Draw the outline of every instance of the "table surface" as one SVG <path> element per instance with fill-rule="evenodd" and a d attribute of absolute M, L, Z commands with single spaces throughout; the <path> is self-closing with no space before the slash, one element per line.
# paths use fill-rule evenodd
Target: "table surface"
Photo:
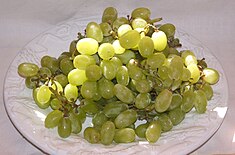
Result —
<path fill-rule="evenodd" d="M 118 11 L 130 12 L 135 8 L 143 6 L 152 10 L 152 15 L 162 16 L 167 21 L 173 23 L 199 40 L 210 49 L 211 52 L 216 56 L 223 66 L 228 82 L 229 88 L 228 111 L 224 121 L 220 128 L 212 138 L 191 154 L 235 154 L 235 105 L 232 100 L 235 100 L 235 68 L 234 70 L 235 62 L 234 46 L 235 42 L 235 1 L 231 0 L 196 0 L 192 1 L 184 0 L 155 0 L 142 1 L 132 0 L 126 1 L 122 0 L 116 1 L 108 1 L 102 0 L 98 1 L 92 0 L 60 0 L 56 1 L 44 0 L 39 1 L 23 0 L 19 1 L 11 0 L 0 0 L 0 68 L 1 72 L 0 79 L 1 90 L 0 115 L 0 154 L 24 154 L 37 155 L 43 153 L 21 136 L 15 128 L 8 117 L 4 107 L 3 92 L 4 77 L 11 62 L 20 50 L 31 40 L 36 36 L 59 23 L 76 17 L 76 18 L 102 14 L 104 8 L 108 6 L 112 6 L 116 7 Z"/>

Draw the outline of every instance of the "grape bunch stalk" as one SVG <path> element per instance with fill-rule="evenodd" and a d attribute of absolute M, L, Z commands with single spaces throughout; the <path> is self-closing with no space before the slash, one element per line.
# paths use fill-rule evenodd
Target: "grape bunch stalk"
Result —
<path fill-rule="evenodd" d="M 50 113 L 46 117 L 44 123 L 46 128 L 57 128 L 58 134 L 61 138 L 66 138 L 73 134 L 83 134 L 85 140 L 92 144 L 97 143 L 108 145 L 115 143 L 129 143 L 135 141 L 137 136 L 141 139 L 144 139 L 151 143 L 155 143 L 161 135 L 161 133 L 169 131 L 175 126 L 182 122 L 186 114 L 193 109 L 199 114 L 206 113 L 208 101 L 213 97 L 213 92 L 212 85 L 216 84 L 219 80 L 219 73 L 214 69 L 208 67 L 205 59 L 197 59 L 196 55 L 190 49 L 186 50 L 180 50 L 181 46 L 180 39 L 175 37 L 176 28 L 173 24 L 169 23 L 160 24 L 162 18 L 157 18 L 151 19 L 151 13 L 149 9 L 143 7 L 134 9 L 127 17 L 119 17 L 116 9 L 110 6 L 104 10 L 100 24 L 92 21 L 87 24 L 84 35 L 80 31 L 77 38 L 70 43 L 68 51 L 60 54 L 58 58 L 46 55 L 41 58 L 40 66 L 29 62 L 24 62 L 18 65 L 18 74 L 25 79 L 25 84 L 27 88 L 32 89 L 32 95 L 35 102 L 41 109 L 50 109 Z M 83 125 L 87 117 L 92 117 L 92 125 L 82 130 Z"/>

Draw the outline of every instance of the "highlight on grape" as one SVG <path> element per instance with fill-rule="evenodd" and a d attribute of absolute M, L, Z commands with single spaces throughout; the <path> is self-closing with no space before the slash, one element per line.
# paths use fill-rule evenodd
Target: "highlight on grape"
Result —
<path fill-rule="evenodd" d="M 151 143 L 155 143 L 161 135 L 161 133 L 169 131 L 184 120 L 186 114 L 193 109 L 199 114 L 206 113 L 208 101 L 213 97 L 213 92 L 212 85 L 216 84 L 219 80 L 219 73 L 215 69 L 208 67 L 205 58 L 199 60 L 191 50 L 181 50 L 181 46 L 180 39 L 175 36 L 176 27 L 170 23 L 160 24 L 161 18 L 151 18 L 151 13 L 149 9 L 143 7 L 134 9 L 127 17 L 119 16 L 117 11 L 114 7 L 109 7 L 104 10 L 100 23 L 93 22 L 87 23 L 85 34 L 78 33 L 78 38 L 72 41 L 67 52 L 60 53 L 58 58 L 46 55 L 41 58 L 40 66 L 29 62 L 19 63 L 18 70 L 18 74 L 25 79 L 25 84 L 27 88 L 32 89 L 33 98 L 38 107 L 42 109 L 49 108 L 51 112 L 47 115 L 44 123 L 46 128 L 57 128 L 58 134 L 61 138 L 66 138 L 73 134 L 78 134 L 83 131 L 84 138 L 90 143 L 100 143 L 105 145 L 109 145 L 113 143 L 129 143 L 136 140 L 136 136 Z M 92 117 L 92 125 L 83 130 L 82 125 L 86 120 L 87 117 Z M 137 126 L 136 121 L 142 122 Z"/>

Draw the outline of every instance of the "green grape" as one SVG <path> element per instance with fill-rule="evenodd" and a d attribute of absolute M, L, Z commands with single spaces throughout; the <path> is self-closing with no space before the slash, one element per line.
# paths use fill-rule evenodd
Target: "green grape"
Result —
<path fill-rule="evenodd" d="M 179 94 L 174 93 L 172 96 L 171 104 L 170 105 L 168 109 L 168 111 L 170 111 L 178 107 L 182 104 L 182 96 Z"/>
<path fill-rule="evenodd" d="M 191 73 L 187 68 L 183 67 L 183 69 L 180 79 L 183 81 L 189 81 L 191 77 Z"/>
<path fill-rule="evenodd" d="M 167 44 L 167 39 L 166 34 L 162 31 L 156 31 L 158 32 L 154 32 L 151 37 L 154 43 L 154 49 L 158 51 L 161 51 L 165 49 Z"/>
<path fill-rule="evenodd" d="M 39 102 L 37 98 L 37 94 L 38 94 L 39 87 L 35 88 L 33 90 L 33 95 L 32 95 L 35 102 L 39 108 L 44 109 L 48 108 L 50 104 L 50 100 L 47 101 L 49 102 Z"/>
<path fill-rule="evenodd" d="M 171 121 L 174 126 L 180 124 L 178 123 L 182 122 L 185 117 L 185 112 L 180 109 L 182 108 L 179 107 L 177 108 L 176 108 L 172 110 L 168 113 L 168 115 Z"/>
<path fill-rule="evenodd" d="M 108 37 L 104 37 L 102 42 L 100 43 L 114 43 L 112 42 L 116 39 L 112 36 L 106 36 Z"/>
<path fill-rule="evenodd" d="M 151 91 L 151 84 L 147 79 L 143 79 L 141 80 L 137 80 L 135 86 L 136 90 L 140 93 L 147 93 Z"/>
<path fill-rule="evenodd" d="M 156 121 L 152 121 L 149 125 L 147 129 L 146 128 L 145 136 L 148 142 L 153 143 L 155 143 L 159 138 L 161 134 L 161 123 L 160 125 L 159 121 L 155 120 Z"/>
<path fill-rule="evenodd" d="M 44 124 L 46 128 L 53 128 L 57 126 L 58 126 L 59 123 L 63 116 L 63 112 L 62 112 L 59 110 L 54 110 L 52 111 L 46 116 Z"/>
<path fill-rule="evenodd" d="M 162 112 L 166 111 L 169 107 L 171 103 L 172 97 L 172 92 L 167 89 L 163 89 L 165 90 L 162 90 L 156 98 L 155 101 L 155 110 L 158 112 Z"/>
<path fill-rule="evenodd" d="M 43 56 L 41 59 L 41 65 L 42 67 L 46 67 L 50 69 L 53 74 L 57 71 L 59 70 L 59 62 L 56 58 L 49 56 L 45 55 L 47 56 Z"/>
<path fill-rule="evenodd" d="M 135 29 L 141 28 L 143 31 L 144 29 L 147 25 L 147 23 L 144 19 L 140 18 L 135 18 L 132 22 L 131 24 L 134 30 Z"/>
<path fill-rule="evenodd" d="M 119 70 L 117 68 L 121 67 L 123 64 L 119 58 L 115 56 L 113 57 L 112 57 L 110 61 L 113 62 L 114 66 L 115 65 L 116 70 Z"/>
<path fill-rule="evenodd" d="M 51 98 L 51 94 L 52 94 L 48 86 L 44 85 L 41 85 L 37 91 L 36 93 L 36 97 L 38 102 L 39 103 L 43 105 L 43 104 L 47 104 L 50 100 Z"/>
<path fill-rule="evenodd" d="M 99 143 L 101 138 L 101 136 L 98 130 L 92 127 L 87 127 L 84 131 L 84 135 L 83 133 L 85 140 L 86 140 L 90 143 L 92 144 Z"/>
<path fill-rule="evenodd" d="M 201 114 L 206 112 L 207 102 L 207 98 L 205 92 L 202 90 L 196 90 L 195 92 L 196 96 L 195 99 L 196 101 L 194 102 L 194 106 L 197 112 Z"/>
<path fill-rule="evenodd" d="M 94 65 L 89 65 L 91 66 L 87 66 L 85 71 L 87 79 L 90 81 L 95 81 L 99 80 L 102 76 L 102 71 L 100 66 Z"/>
<path fill-rule="evenodd" d="M 202 77 L 204 81 L 212 85 L 217 83 L 219 80 L 219 74 L 217 70 L 210 68 L 206 68 L 204 69 L 203 70 L 203 76 Z"/>
<path fill-rule="evenodd" d="M 94 22 L 89 22 L 86 27 L 86 37 L 88 38 L 92 38 L 96 40 L 97 42 L 101 42 L 103 39 L 103 33 L 100 27 L 100 25 Z"/>
<path fill-rule="evenodd" d="M 77 42 L 76 47 L 78 52 L 82 54 L 88 55 L 92 55 L 96 53 L 98 50 L 98 41 L 94 40 L 96 39 L 90 38 L 84 38 L 82 39 L 81 39 Z"/>
<path fill-rule="evenodd" d="M 210 84 L 206 83 L 204 84 L 203 84 L 201 88 L 204 92 L 206 94 L 207 100 L 211 100 L 211 99 L 213 96 L 213 90 Z"/>
<path fill-rule="evenodd" d="M 164 79 L 162 82 L 164 88 L 171 88 L 172 84 L 173 84 L 173 80 L 168 77 L 169 78 Z"/>
<path fill-rule="evenodd" d="M 71 101 L 75 101 L 78 97 L 78 90 L 77 86 L 71 84 L 67 84 L 64 89 L 64 94 L 67 100 Z"/>
<path fill-rule="evenodd" d="M 195 64 L 191 64 L 187 66 L 187 69 L 190 71 L 191 75 L 189 82 L 190 81 L 192 83 L 194 83 L 198 82 L 198 81 L 200 77 L 200 71 L 197 65 Z"/>
<path fill-rule="evenodd" d="M 129 109 L 127 110 L 126 110 L 122 112 L 116 117 L 114 121 L 115 125 L 118 129 L 127 127 L 132 124 L 136 122 L 137 118 L 137 112 L 135 110 Z"/>
<path fill-rule="evenodd" d="M 117 71 L 116 75 L 116 79 L 118 84 L 122 84 L 122 85 L 126 86 L 130 83 L 129 82 L 130 77 L 129 79 L 128 68 L 127 70 L 126 66 L 120 66 Z"/>
<path fill-rule="evenodd" d="M 108 117 L 106 117 L 106 115 L 102 112 L 100 112 L 96 114 L 95 115 L 92 120 L 93 125 L 94 127 L 99 129 L 100 128 L 101 128 L 103 124 L 107 121 L 108 121 Z"/>
<path fill-rule="evenodd" d="M 77 118 L 77 113 L 76 115 L 73 111 L 69 113 L 69 118 L 71 122 L 72 133 L 77 134 L 81 132 L 82 128 L 82 123 L 80 119 L 79 118 L 78 116 Z"/>
<path fill-rule="evenodd" d="M 39 70 L 38 75 L 39 73 L 40 79 L 43 83 L 44 82 L 47 80 L 49 79 L 47 78 L 52 76 L 52 74 L 49 68 L 45 67 L 41 67 Z"/>
<path fill-rule="evenodd" d="M 125 52 L 125 48 L 123 48 L 120 44 L 119 40 L 114 40 L 112 44 L 114 49 L 115 54 L 121 54 Z"/>
<path fill-rule="evenodd" d="M 114 137 L 114 141 L 117 143 L 129 143 L 134 141 L 135 139 L 135 131 L 133 129 L 129 128 L 124 128 L 116 130 Z"/>
<path fill-rule="evenodd" d="M 118 15 L 117 10 L 113 7 L 107 7 L 104 11 L 102 17 L 102 22 L 106 22 L 111 24 L 116 20 Z"/>
<path fill-rule="evenodd" d="M 181 55 L 181 56 L 183 60 L 185 65 L 188 66 L 191 64 L 193 64 L 197 65 L 197 59 L 193 52 L 188 50 L 186 50 L 182 52 Z"/>
<path fill-rule="evenodd" d="M 114 138 L 115 132 L 115 126 L 113 122 L 109 121 L 106 122 L 102 125 L 100 133 L 101 137 L 101 143 L 105 145 L 108 145 L 112 143 Z"/>
<path fill-rule="evenodd" d="M 50 106 L 53 110 L 57 110 L 61 108 L 62 106 L 62 102 L 57 98 L 53 98 L 50 102 Z"/>
<path fill-rule="evenodd" d="M 120 84 L 117 84 L 115 85 L 113 90 L 116 97 L 121 101 L 125 103 L 128 103 L 129 104 L 133 102 L 135 97 L 134 96 L 131 90 L 125 86 Z"/>
<path fill-rule="evenodd" d="M 78 52 L 76 48 L 77 40 L 73 40 L 70 44 L 69 48 L 69 52 L 73 55 L 75 56 L 78 55 Z"/>
<path fill-rule="evenodd" d="M 113 30 L 118 30 L 118 28 L 122 25 L 130 23 L 129 22 L 127 18 L 123 17 L 120 17 L 118 18 L 114 21 L 112 26 Z"/>
<path fill-rule="evenodd" d="M 176 80 L 173 80 L 173 82 L 171 86 L 171 90 L 174 91 L 179 88 L 180 88 L 181 84 L 182 84 L 182 80 L 180 79 Z"/>
<path fill-rule="evenodd" d="M 68 75 L 69 72 L 73 69 L 74 69 L 74 67 L 73 62 L 69 59 L 71 58 L 65 58 L 61 60 L 60 63 L 60 68 L 63 74 Z"/>
<path fill-rule="evenodd" d="M 137 18 L 141 18 L 148 21 L 150 18 L 151 13 L 149 9 L 148 8 L 140 7 L 141 8 L 137 8 L 132 11 L 131 16 L 133 19 Z"/>
<path fill-rule="evenodd" d="M 129 31 L 133 29 L 132 28 L 129 24 L 125 24 L 121 25 L 118 29 L 117 34 L 118 32 L 118 37 L 121 37 L 122 36 Z"/>
<path fill-rule="evenodd" d="M 173 127 L 173 125 L 170 118 L 169 117 L 166 113 L 161 114 L 158 118 L 159 122 L 161 126 L 162 131 L 165 132 L 170 131 Z"/>
<path fill-rule="evenodd" d="M 147 60 L 147 65 L 152 69 L 156 69 L 162 66 L 165 61 L 166 58 L 164 54 L 160 53 L 154 53 L 154 54 L 148 57 Z"/>
<path fill-rule="evenodd" d="M 25 78 L 28 77 L 36 76 L 38 74 L 39 68 L 36 64 L 30 63 L 24 62 L 26 63 L 21 63 L 18 67 L 18 73 L 20 76 Z"/>
<path fill-rule="evenodd" d="M 88 114 L 88 115 L 92 115 L 92 116 L 99 112 L 99 109 L 97 103 L 89 99 L 85 99 L 83 100 L 84 104 L 84 105 L 81 106 L 82 110 Z"/>
<path fill-rule="evenodd" d="M 77 118 L 82 122 L 80 123 L 84 123 L 86 119 L 86 112 L 80 108 L 76 108 L 78 109 L 75 109 L 75 114 Z"/>
<path fill-rule="evenodd" d="M 109 60 L 110 59 L 114 56 L 115 52 L 115 50 L 111 43 L 103 43 L 99 46 L 98 51 L 98 53 L 100 57 L 101 58 L 105 60 Z"/>
<path fill-rule="evenodd" d="M 69 72 L 68 76 L 68 80 L 70 84 L 77 86 L 82 85 L 87 79 L 85 71 L 86 70 L 74 69 L 73 70 Z"/>
<path fill-rule="evenodd" d="M 169 68 L 166 66 L 160 66 L 158 69 L 158 74 L 161 79 L 164 80 L 170 77 L 168 75 Z"/>
<path fill-rule="evenodd" d="M 99 24 L 103 34 L 103 36 L 110 36 L 111 34 L 112 28 L 110 24 L 106 22 L 102 22 L 104 23 Z"/>
<path fill-rule="evenodd" d="M 135 104 L 136 108 L 140 109 L 144 109 L 145 108 L 149 105 L 151 101 L 151 97 L 149 93 L 141 93 L 137 95 L 135 100 Z"/>
<path fill-rule="evenodd" d="M 81 95 L 84 97 L 82 98 L 88 99 L 92 99 L 95 95 L 97 92 L 97 83 L 95 82 L 89 81 L 87 81 L 83 83 L 81 87 L 81 91 L 80 89 Z"/>
<path fill-rule="evenodd" d="M 108 117 L 110 118 L 114 118 L 120 114 L 122 112 L 128 109 L 128 105 L 119 101 L 115 101 L 117 102 L 113 102 L 106 104 L 103 110 L 104 114 Z"/>
<path fill-rule="evenodd" d="M 78 69 L 85 70 L 87 66 L 91 65 L 95 65 L 96 63 L 95 58 L 91 56 L 87 55 L 78 55 L 74 58 L 73 63 L 74 67 Z"/>
<path fill-rule="evenodd" d="M 37 79 L 39 78 L 37 76 L 33 76 L 31 77 L 26 77 L 25 82 L 26 87 L 30 89 L 36 88 L 36 87 L 38 83 Z"/>
<path fill-rule="evenodd" d="M 193 107 L 195 103 L 196 99 L 195 101 L 196 96 L 194 92 L 190 90 L 189 90 L 185 92 L 184 91 L 181 107 L 182 111 L 186 112 L 186 113 L 190 111 Z"/>
<path fill-rule="evenodd" d="M 180 56 L 180 52 L 175 48 L 170 47 L 168 50 L 168 56 L 172 55 L 176 55 Z"/>
<path fill-rule="evenodd" d="M 135 59 L 136 57 L 135 53 L 133 51 L 129 50 L 125 50 L 125 52 L 121 54 L 117 54 L 116 57 L 118 57 L 121 61 L 123 64 L 128 64 L 131 59 Z"/>
<path fill-rule="evenodd" d="M 168 73 L 168 74 L 170 78 L 175 80 L 179 80 L 181 76 L 183 71 L 183 65 L 184 67 L 183 62 L 181 58 L 182 57 L 176 56 L 175 56 L 171 59 L 169 68 Z"/>
<path fill-rule="evenodd" d="M 150 37 L 146 36 L 142 38 L 139 43 L 138 46 L 139 53 L 140 53 L 142 57 L 146 58 L 151 56 L 153 54 L 154 50 L 154 45 L 153 41 Z"/>
<path fill-rule="evenodd" d="M 61 84 L 62 87 L 64 87 L 68 84 L 68 80 L 66 75 L 62 74 L 57 74 L 59 75 L 56 75 L 54 79 Z"/>
<path fill-rule="evenodd" d="M 58 125 L 58 133 L 60 137 L 65 138 L 69 137 L 71 135 L 72 129 L 71 120 L 69 118 L 65 117 L 63 117 L 60 121 Z"/>
<path fill-rule="evenodd" d="M 168 23 L 161 25 L 159 28 L 159 30 L 163 31 L 166 35 L 168 39 L 169 38 L 174 37 L 175 33 L 175 29 L 176 29 L 174 25 L 170 23 Z"/>
<path fill-rule="evenodd" d="M 106 79 L 111 80 L 115 78 L 116 74 L 117 68 L 114 67 L 116 67 L 114 62 L 109 60 L 103 60 L 102 62 L 101 60 L 100 66 L 102 70 L 102 72 L 104 76 Z"/>
<path fill-rule="evenodd" d="M 138 31 L 134 30 L 131 30 L 129 31 L 124 34 L 119 38 L 120 44 L 123 48 L 128 49 L 132 48 L 138 45 L 138 44 L 140 40 L 140 35 Z"/>
<path fill-rule="evenodd" d="M 133 65 L 127 65 L 129 76 L 131 79 L 138 80 L 145 79 L 145 76 L 141 68 L 138 67 Z"/>
<path fill-rule="evenodd" d="M 137 127 L 135 130 L 136 135 L 141 138 L 145 138 L 145 134 L 147 129 L 149 125 L 149 123 L 143 123 L 145 124 L 141 124 L 138 126 Z"/>
<path fill-rule="evenodd" d="M 98 82 L 98 92 L 102 97 L 106 99 L 110 99 L 114 97 L 114 93 L 113 88 L 114 90 L 114 86 L 113 82 L 112 82 L 109 80 L 105 78 L 101 78 Z"/>

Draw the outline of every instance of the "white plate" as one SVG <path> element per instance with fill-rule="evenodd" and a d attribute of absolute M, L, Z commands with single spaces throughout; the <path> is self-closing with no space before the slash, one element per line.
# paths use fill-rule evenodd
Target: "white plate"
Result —
<path fill-rule="evenodd" d="M 77 37 L 77 32 L 84 32 L 87 23 L 91 21 L 95 21 L 99 22 L 100 17 L 88 17 L 90 18 L 76 19 L 60 24 L 54 28 L 45 32 L 34 39 L 23 48 L 15 58 L 10 66 L 5 79 L 4 92 L 4 97 L 6 110 L 13 124 L 24 137 L 41 150 L 49 154 L 101 154 L 114 154 L 118 155 L 123 154 L 186 154 L 193 151 L 203 144 L 217 131 L 223 120 L 227 111 L 228 89 L 226 78 L 223 70 L 220 64 L 214 56 L 209 51 L 209 50 L 198 41 L 186 33 L 181 31 L 176 33 L 180 39 L 184 49 L 189 49 L 195 52 L 198 58 L 205 58 L 209 66 L 218 70 L 220 74 L 220 82 L 213 86 L 214 92 L 214 96 L 211 101 L 210 100 L 205 114 L 198 114 L 193 110 L 185 116 L 186 117 L 180 125 L 174 127 L 170 132 L 164 133 L 156 143 L 150 144 L 145 141 L 138 141 L 128 144 L 114 144 L 109 146 L 105 146 L 100 144 L 90 144 L 82 138 L 82 134 L 72 136 L 66 139 L 59 138 L 56 129 L 46 129 L 44 126 L 44 119 L 49 110 L 40 110 L 35 104 L 32 98 L 32 92 L 24 86 L 24 79 L 18 76 L 17 67 L 21 62 L 31 62 L 39 64 L 41 56 L 48 55 L 58 57 L 61 52 L 68 51 L 70 42 Z M 90 120 L 88 119 L 85 124 L 90 126 Z"/>

